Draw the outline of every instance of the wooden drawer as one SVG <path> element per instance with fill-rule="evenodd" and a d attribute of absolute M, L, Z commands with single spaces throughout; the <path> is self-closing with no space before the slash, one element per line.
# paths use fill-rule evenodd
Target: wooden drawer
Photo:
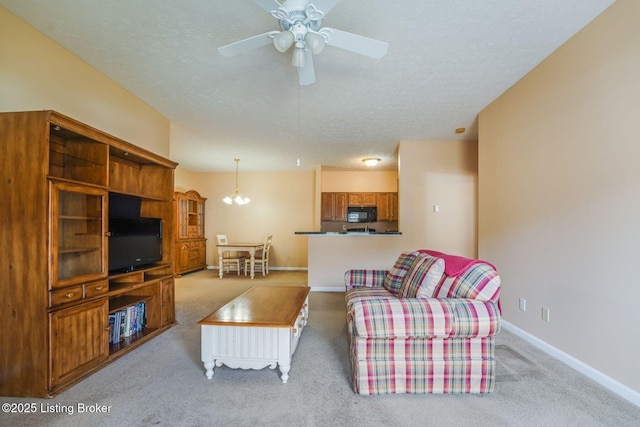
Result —
<path fill-rule="evenodd" d="M 50 304 L 52 307 L 80 300 L 84 298 L 90 298 L 107 294 L 109 289 L 108 280 L 99 281 L 65 288 L 50 292 Z"/>
<path fill-rule="evenodd" d="M 188 237 L 190 238 L 201 237 L 199 234 L 199 230 L 198 226 L 188 226 L 187 229 Z"/>
<path fill-rule="evenodd" d="M 83 297 L 83 285 L 64 288 L 50 293 L 51 306 L 55 306 L 75 301 L 81 300 Z"/>
<path fill-rule="evenodd" d="M 96 296 L 102 295 L 107 293 L 109 289 L 108 282 L 106 279 L 105 281 L 101 281 L 89 283 L 84 285 L 84 298 L 90 298 Z"/>

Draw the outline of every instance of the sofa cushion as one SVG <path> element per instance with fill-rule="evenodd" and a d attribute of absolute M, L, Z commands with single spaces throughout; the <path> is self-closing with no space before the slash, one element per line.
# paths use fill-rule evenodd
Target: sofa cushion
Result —
<path fill-rule="evenodd" d="M 411 252 L 404 252 L 400 254 L 393 267 L 389 271 L 386 276 L 382 286 L 394 295 L 397 295 L 407 274 L 412 267 L 416 259 L 420 254 L 416 250 Z"/>
<path fill-rule="evenodd" d="M 444 272 L 444 261 L 440 258 L 433 257 L 426 254 L 419 254 L 412 265 L 408 274 L 402 284 L 398 292 L 398 297 L 402 298 L 431 297 Z"/>
<path fill-rule="evenodd" d="M 454 277 L 448 277 L 441 283 L 434 296 L 438 298 L 468 298 L 497 303 L 499 302 L 501 280 L 499 275 L 492 265 L 483 262 L 474 264 L 469 268 L 458 276 Z"/>
<path fill-rule="evenodd" d="M 349 289 L 345 292 L 345 297 L 347 308 L 348 310 L 354 302 L 358 301 L 374 299 L 387 298 L 397 298 L 383 287 L 357 287 Z"/>

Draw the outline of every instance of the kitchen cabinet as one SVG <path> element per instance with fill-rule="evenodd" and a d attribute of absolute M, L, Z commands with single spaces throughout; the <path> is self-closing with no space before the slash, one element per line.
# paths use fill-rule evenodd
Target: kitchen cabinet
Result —
<path fill-rule="evenodd" d="M 322 193 L 321 221 L 346 221 L 347 193 Z"/>
<path fill-rule="evenodd" d="M 348 206 L 376 206 L 376 192 L 359 192 L 357 193 L 348 193 Z"/>
<path fill-rule="evenodd" d="M 378 221 L 398 221 L 398 193 L 393 192 L 391 193 L 376 193 L 376 202 L 378 218 Z"/>
<path fill-rule="evenodd" d="M 398 221 L 398 192 L 362 192 L 348 193 L 322 192 L 322 200 L 321 221 L 346 221 L 346 216 L 347 206 L 373 206 L 377 207 L 377 215 L 378 221 Z"/>

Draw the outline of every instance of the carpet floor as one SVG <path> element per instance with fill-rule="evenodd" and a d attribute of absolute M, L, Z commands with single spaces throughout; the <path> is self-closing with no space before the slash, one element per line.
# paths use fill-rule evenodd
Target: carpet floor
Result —
<path fill-rule="evenodd" d="M 489 395 L 416 395 L 360 396 L 353 393 L 345 327 L 344 294 L 340 292 L 311 292 L 309 320 L 293 357 L 289 381 L 285 385 L 280 381 L 278 369 L 246 370 L 217 367 L 211 380 L 206 379 L 200 357 L 200 333 L 198 321 L 250 287 L 275 285 L 306 286 L 308 277 L 304 271 L 273 271 L 266 277 L 259 275 L 253 280 L 231 274 L 220 280 L 216 271 L 206 270 L 176 278 L 176 307 L 177 325 L 52 399 L 40 399 L 0 397 L 0 403 L 34 404 L 35 413 L 0 413 L 0 425 L 25 426 L 140 426 L 155 425 L 180 426 L 529 426 L 638 426 L 640 418 L 640 409 L 504 329 L 497 337 L 497 375 L 495 392 Z M 93 409 L 103 409 L 107 412 L 89 412 Z"/>

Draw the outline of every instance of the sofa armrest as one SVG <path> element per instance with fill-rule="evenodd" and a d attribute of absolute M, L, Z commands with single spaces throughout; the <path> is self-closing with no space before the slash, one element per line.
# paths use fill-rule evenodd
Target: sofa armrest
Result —
<path fill-rule="evenodd" d="M 344 275 L 345 285 L 347 290 L 357 287 L 383 287 L 384 280 L 388 273 L 388 270 L 360 269 L 347 270 Z"/>
<path fill-rule="evenodd" d="M 459 337 L 483 337 L 495 335 L 500 330 L 500 317 L 498 307 L 493 303 L 467 299 L 425 298 L 380 298 L 355 301 L 348 307 L 347 319 L 350 333 L 361 338 L 385 339 L 408 338 L 431 338 L 438 337 L 442 338 Z"/>
<path fill-rule="evenodd" d="M 498 303 L 473 299 L 461 298 L 444 299 L 449 305 L 453 316 L 451 337 L 470 338 L 492 336 L 500 332 L 501 324 L 501 313 Z"/>
<path fill-rule="evenodd" d="M 399 298 L 393 297 L 355 301 L 348 309 L 347 320 L 351 334 L 363 338 L 393 339 L 398 338 L 421 338 L 448 337 L 452 328 L 451 324 L 452 314 L 444 299 Z"/>

